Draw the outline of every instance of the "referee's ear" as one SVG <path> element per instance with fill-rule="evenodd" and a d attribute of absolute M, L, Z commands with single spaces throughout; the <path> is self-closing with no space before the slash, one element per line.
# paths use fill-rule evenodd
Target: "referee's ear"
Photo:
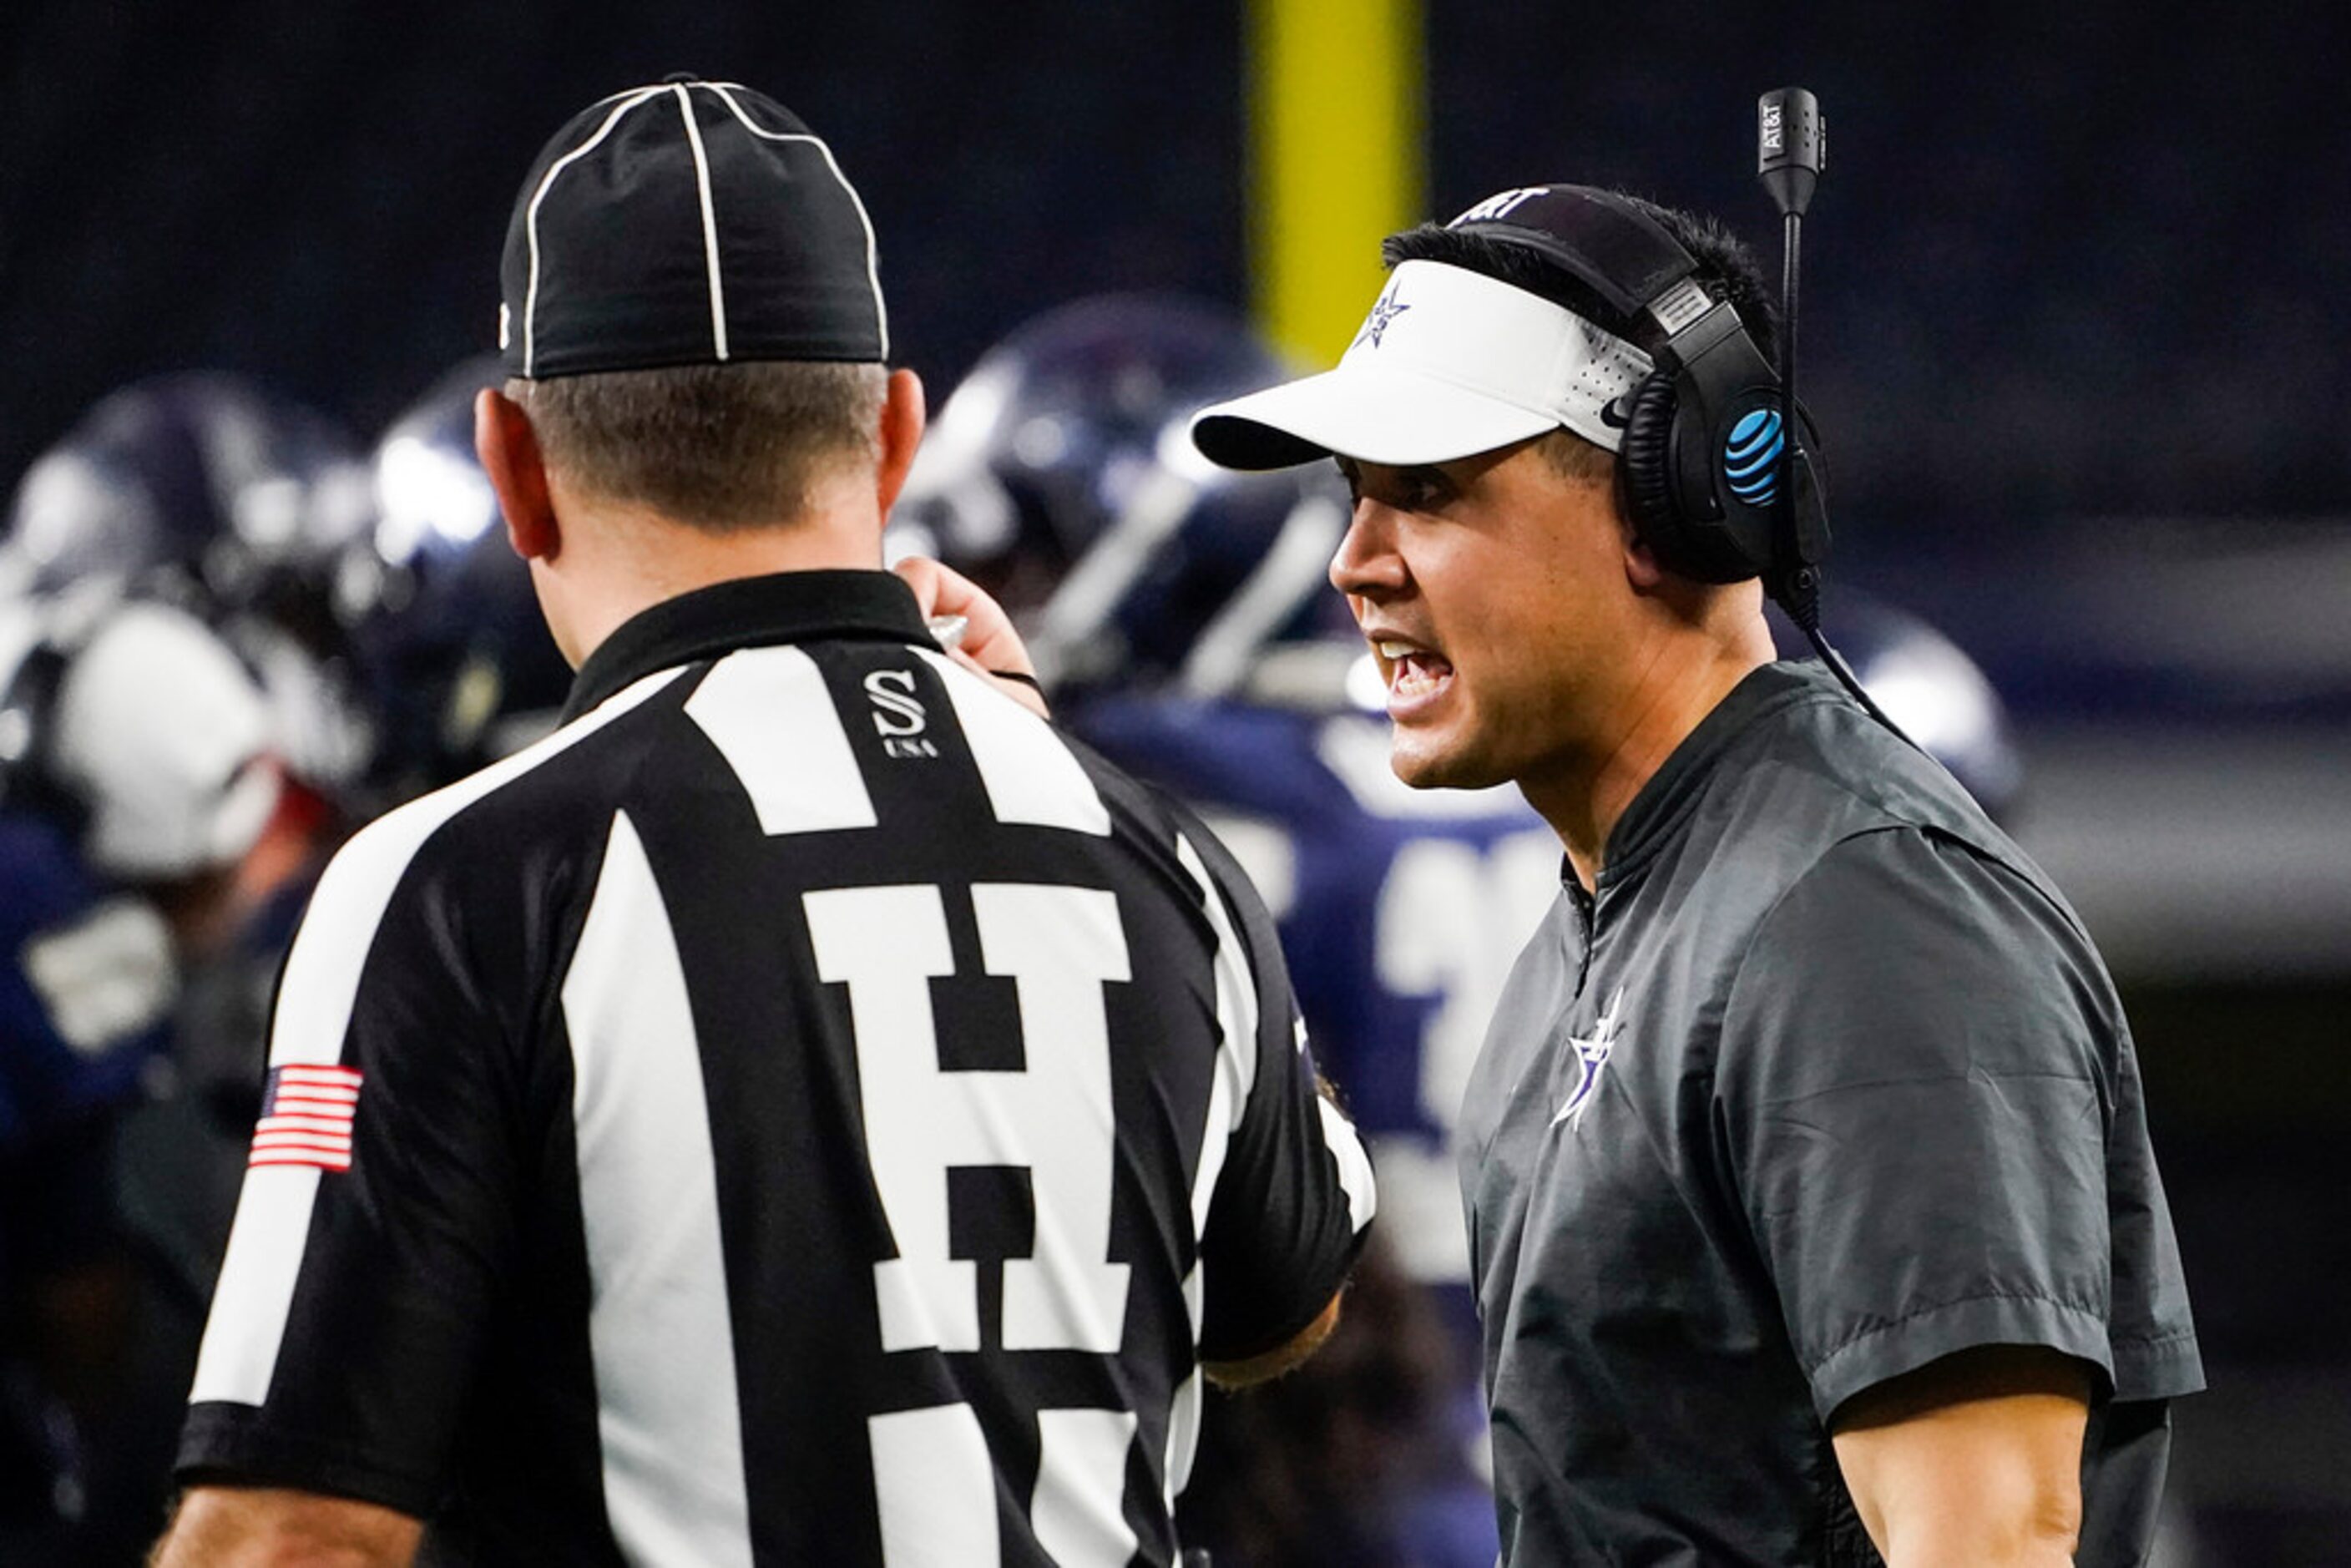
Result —
<path fill-rule="evenodd" d="M 890 372 L 879 417 L 876 479 L 880 515 L 885 519 L 902 489 L 925 427 L 926 398 L 920 378 L 910 369 L 900 368 Z"/>
<path fill-rule="evenodd" d="M 476 452 L 500 504 L 514 550 L 526 559 L 553 559 L 561 546 L 560 528 L 553 508 L 542 454 L 525 409 L 494 387 L 481 390 L 475 404 Z"/>

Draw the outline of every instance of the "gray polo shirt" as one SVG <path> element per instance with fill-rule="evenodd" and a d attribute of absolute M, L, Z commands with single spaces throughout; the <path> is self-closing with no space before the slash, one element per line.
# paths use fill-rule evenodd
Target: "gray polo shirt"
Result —
<path fill-rule="evenodd" d="M 2137 1066 L 2122 1011 L 2092 941 L 2047 879 L 1940 768 L 1874 724 L 1817 664 L 1758 669 L 1716 708 L 1640 792 L 1610 836 L 1593 899 L 1572 881 L 1517 963 L 1466 1095 L 1462 1153 L 1506 1563 L 1875 1563 L 1835 1467 L 1826 1423 L 1850 1396 L 1955 1350 L 1997 1343 L 2048 1346 L 2095 1364 L 2101 1375 L 2085 1462 L 2083 1564 L 2137 1562 L 2150 1539 L 2169 1436 L 2162 1401 L 2202 1385 L 2173 1231 L 2147 1138 Z"/>

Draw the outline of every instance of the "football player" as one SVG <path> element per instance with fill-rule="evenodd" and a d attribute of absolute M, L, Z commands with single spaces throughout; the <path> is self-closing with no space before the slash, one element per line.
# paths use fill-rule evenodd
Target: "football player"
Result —
<path fill-rule="evenodd" d="M 151 1352 L 169 1359 L 169 1333 L 150 1305 L 170 1306 L 173 1266 L 191 1247 L 160 1210 L 201 1202 L 201 1172 L 133 1172 L 125 1130 L 151 1104 L 177 1097 L 180 1064 L 171 1044 L 185 977 L 222 949 L 246 909 L 242 872 L 279 803 L 267 698 L 227 647 L 192 615 L 166 605 L 120 598 L 97 591 L 0 601 L 0 1438 L 1 1542 L 29 1560 L 63 1561 L 63 1531 L 79 1524 L 77 1551 L 141 1507 L 160 1519 L 176 1390 L 186 1366 L 146 1377 Z M 198 1260 L 177 1281 L 191 1331 L 205 1279 Z M 225 1140 L 232 1183 L 241 1141 Z M 143 1520 L 119 1544 L 135 1550 Z"/>

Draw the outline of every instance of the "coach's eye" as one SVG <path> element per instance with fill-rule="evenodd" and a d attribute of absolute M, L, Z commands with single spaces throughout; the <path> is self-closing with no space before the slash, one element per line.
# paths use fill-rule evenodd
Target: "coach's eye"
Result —
<path fill-rule="evenodd" d="M 1404 510 L 1420 512 L 1434 509 L 1451 498 L 1452 486 L 1441 472 L 1431 467 L 1414 467 L 1396 470 L 1391 483 L 1391 504 Z"/>
<path fill-rule="evenodd" d="M 1362 474 L 1356 465 L 1348 459 L 1342 457 L 1334 459 L 1334 465 L 1346 488 L 1351 508 L 1360 504 L 1363 497 Z"/>

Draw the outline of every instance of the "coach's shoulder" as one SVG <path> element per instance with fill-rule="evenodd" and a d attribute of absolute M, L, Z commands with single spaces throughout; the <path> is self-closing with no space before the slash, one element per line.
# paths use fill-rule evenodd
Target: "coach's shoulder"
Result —
<path fill-rule="evenodd" d="M 2074 1069 L 2083 1073 L 2121 1031 L 2119 1009 L 2103 963 L 2080 924 L 2038 873 L 1976 843 L 1928 825 L 1896 824 L 1851 835 L 1830 846 L 1783 890 L 1746 944 L 1731 1003 L 1732 1019 L 1803 1016 L 1815 1027 L 1828 1019 L 1871 1041 L 1871 1059 L 1883 1061 L 1881 1040 L 1900 1039 L 1917 1050 L 1944 1050 L 1987 1068 L 2017 1051 L 2045 1069 L 2050 1043 L 2071 1040 Z M 1984 1024 L 1995 1012 L 2006 1020 L 1996 1030 Z"/>

